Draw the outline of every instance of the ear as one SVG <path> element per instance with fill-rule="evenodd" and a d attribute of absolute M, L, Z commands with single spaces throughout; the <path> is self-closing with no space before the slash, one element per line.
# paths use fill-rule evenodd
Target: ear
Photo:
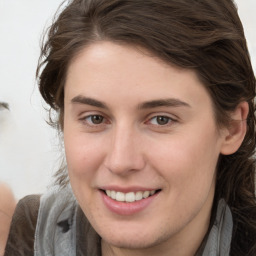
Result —
<path fill-rule="evenodd" d="M 231 116 L 231 121 L 228 127 L 225 128 L 225 134 L 224 141 L 221 148 L 221 154 L 225 155 L 229 155 L 235 153 L 243 142 L 247 129 L 247 124 L 246 120 L 248 115 L 249 109 L 248 103 L 244 101 L 239 104 L 235 110 L 231 113 L 230 118 Z"/>

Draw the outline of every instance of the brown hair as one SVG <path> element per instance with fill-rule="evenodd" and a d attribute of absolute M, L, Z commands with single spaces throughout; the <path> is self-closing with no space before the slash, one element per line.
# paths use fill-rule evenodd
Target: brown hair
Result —
<path fill-rule="evenodd" d="M 237 10 L 232 0 L 101 0 L 72 0 L 58 16 L 48 32 L 48 37 L 43 46 L 37 72 L 39 80 L 39 89 L 44 99 L 57 114 L 57 120 L 50 119 L 52 125 L 56 125 L 61 131 L 63 127 L 64 99 L 64 88 L 67 69 L 70 62 L 79 51 L 87 45 L 100 40 L 108 40 L 113 42 L 137 45 L 145 48 L 163 60 L 181 67 L 195 70 L 210 94 L 214 105 L 217 125 L 228 125 L 230 121 L 229 113 L 234 110 L 241 101 L 247 101 L 249 105 L 249 113 L 247 121 L 247 131 L 244 141 L 237 152 L 227 156 L 221 155 L 218 164 L 215 202 L 222 198 L 226 200 L 232 211 L 234 222 L 233 236 L 231 248 L 231 255 L 256 255 L 256 227 L 255 218 L 256 214 L 255 191 L 255 162 L 253 157 L 255 146 L 255 121 L 254 110 L 255 80 L 247 48 L 242 25 L 237 13 Z M 67 182 L 67 175 L 62 168 L 58 174 L 58 180 L 62 186 Z"/>

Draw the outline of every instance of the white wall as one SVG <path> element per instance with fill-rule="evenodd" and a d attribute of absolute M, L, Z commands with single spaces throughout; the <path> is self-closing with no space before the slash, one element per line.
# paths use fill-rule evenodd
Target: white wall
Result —
<path fill-rule="evenodd" d="M 43 192 L 50 182 L 50 178 L 53 172 L 57 156 L 55 133 L 45 122 L 46 115 L 42 105 L 42 101 L 37 89 L 35 78 L 35 71 L 39 54 L 39 43 L 42 32 L 46 25 L 50 23 L 52 17 L 62 0 L 0 0 L 0 101 L 8 102 L 10 106 L 10 111 L 0 111 L 0 179 L 10 184 L 17 198 L 20 198 L 27 194 Z"/>
<path fill-rule="evenodd" d="M 40 37 L 44 28 L 49 24 L 55 11 L 62 0 L 0 0 L 0 101 L 8 102 L 10 106 L 10 111 L 5 110 L 0 112 L 0 180 L 9 183 L 18 199 L 27 194 L 36 193 L 42 193 L 52 181 L 51 177 L 55 169 L 58 165 L 58 144 L 55 132 L 46 124 L 44 120 L 46 116 L 44 111 L 35 80 L 35 72 L 37 61 L 39 54 L 39 45 Z M 244 25 L 249 47 L 251 53 L 254 70 L 256 70 L 256 0 L 237 0 L 240 15 Z"/>
<path fill-rule="evenodd" d="M 255 74 L 256 74 L 256 1 L 254 0 L 235 0 L 236 4 L 237 2 L 238 10 L 239 14 L 244 26 L 245 34 L 247 38 L 248 46 L 251 56 L 251 58 Z"/>

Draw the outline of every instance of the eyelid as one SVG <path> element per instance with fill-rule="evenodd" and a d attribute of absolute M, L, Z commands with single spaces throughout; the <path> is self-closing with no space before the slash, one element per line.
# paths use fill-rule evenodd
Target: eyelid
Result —
<path fill-rule="evenodd" d="M 174 125 L 178 122 L 178 117 L 175 116 L 168 113 L 162 113 L 156 112 L 158 113 L 152 113 L 147 117 L 145 122 L 143 123 L 150 126 L 153 128 L 161 129 L 170 127 Z M 158 117 L 164 117 L 169 119 L 167 123 L 165 124 L 152 123 L 152 120 Z"/>
<path fill-rule="evenodd" d="M 148 122 L 154 120 L 152 119 L 157 119 L 159 117 L 167 118 L 169 123 L 171 121 L 176 121 L 174 119 L 168 116 L 156 115 L 158 116 L 155 116 L 149 119 Z M 161 125 L 159 124 L 157 125 L 163 126 L 165 125 Z"/>
<path fill-rule="evenodd" d="M 178 121 L 179 119 L 176 115 L 164 112 L 152 112 L 154 113 L 149 113 L 151 114 L 147 115 L 146 120 L 149 120 L 156 117 L 161 117 L 159 116 L 164 117 L 165 117 L 169 118 L 174 121 Z"/>
<path fill-rule="evenodd" d="M 92 112 L 88 112 L 80 114 L 78 120 L 82 122 L 83 124 L 88 126 L 91 127 L 97 127 L 108 124 L 110 123 L 107 117 L 102 113 L 91 111 Z M 93 117 L 94 116 L 101 116 L 103 118 L 103 122 L 98 124 L 94 124 L 91 122 L 87 122 L 89 121 L 85 120 L 91 117 Z"/>
<path fill-rule="evenodd" d="M 99 125 L 103 123 L 104 123 L 105 118 L 103 116 L 99 115 L 91 115 L 87 116 L 83 119 L 86 120 L 88 119 L 89 120 L 86 122 L 90 122 L 90 125 Z M 97 124 L 93 123 L 93 119 L 92 121 L 93 117 L 97 117 L 95 116 L 102 118 L 102 121 L 101 122 Z M 92 120 L 89 121 L 90 118 Z"/>

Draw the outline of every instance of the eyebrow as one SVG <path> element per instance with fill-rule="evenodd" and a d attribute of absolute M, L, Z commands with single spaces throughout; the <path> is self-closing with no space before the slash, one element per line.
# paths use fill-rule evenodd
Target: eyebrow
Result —
<path fill-rule="evenodd" d="M 96 107 L 101 108 L 107 109 L 107 105 L 104 103 L 95 99 L 79 95 L 75 97 L 70 101 L 73 103 L 85 104 L 88 105 Z"/>
<path fill-rule="evenodd" d="M 187 103 L 185 102 L 175 98 L 169 98 L 167 99 L 161 99 L 149 101 L 144 102 L 138 105 L 138 109 L 145 109 L 161 107 L 181 107 L 183 106 L 188 107 L 192 107 Z M 105 109 L 108 109 L 107 105 L 104 103 L 95 99 L 89 97 L 81 96 L 83 95 L 79 95 L 75 97 L 70 101 L 73 103 L 83 104 L 92 106 Z"/>
<path fill-rule="evenodd" d="M 169 99 L 164 99 L 154 100 L 146 102 L 139 104 L 139 109 L 146 109 L 160 107 L 181 107 L 183 106 L 188 107 L 192 107 L 189 104 L 178 99 L 174 98 L 167 98 Z"/>

